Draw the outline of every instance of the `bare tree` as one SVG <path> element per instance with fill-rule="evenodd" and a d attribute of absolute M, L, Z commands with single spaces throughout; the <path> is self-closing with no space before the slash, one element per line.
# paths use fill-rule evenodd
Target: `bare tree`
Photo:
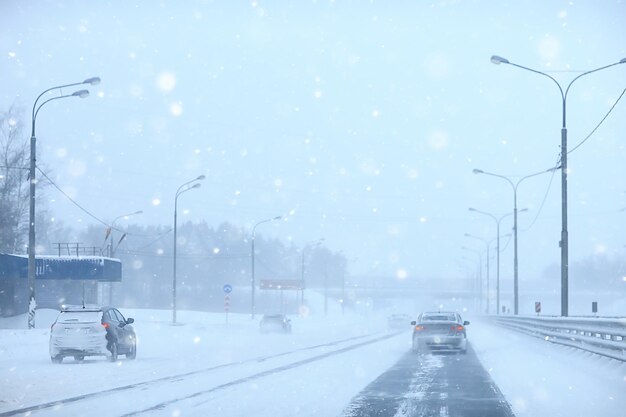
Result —
<path fill-rule="evenodd" d="M 28 147 L 28 139 L 24 131 L 23 112 L 15 106 L 11 106 L 6 112 L 0 113 L 0 252 L 15 253 L 24 251 L 28 225 L 28 160 L 29 156 Z"/>

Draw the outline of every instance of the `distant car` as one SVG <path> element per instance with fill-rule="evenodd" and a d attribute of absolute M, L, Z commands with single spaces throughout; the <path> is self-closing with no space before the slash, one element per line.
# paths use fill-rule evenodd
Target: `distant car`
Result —
<path fill-rule="evenodd" d="M 387 322 L 388 328 L 393 329 L 407 329 L 409 328 L 411 317 L 405 314 L 393 314 L 387 318 Z"/>
<path fill-rule="evenodd" d="M 417 321 L 410 322 L 414 327 L 412 341 L 413 352 L 424 353 L 430 351 L 457 351 L 464 354 L 467 348 L 467 338 L 465 326 L 470 325 L 469 321 L 463 321 L 460 315 L 455 312 L 424 312 L 419 316 Z"/>
<path fill-rule="evenodd" d="M 276 314 L 274 315 L 264 315 L 260 322 L 260 331 L 263 333 L 275 332 L 290 333 L 292 332 L 291 320 L 284 315 L 280 314 Z"/>
<path fill-rule="evenodd" d="M 137 342 L 135 332 L 131 324 L 135 322 L 133 318 L 126 319 L 116 308 L 110 307 L 88 306 L 66 306 L 59 314 L 56 320 L 51 327 L 49 349 L 51 359 L 53 363 L 61 363 L 65 357 L 71 356 L 78 361 L 82 361 L 87 356 L 106 356 L 110 361 L 115 362 L 120 354 L 124 354 L 127 359 L 135 359 L 137 352 Z"/>

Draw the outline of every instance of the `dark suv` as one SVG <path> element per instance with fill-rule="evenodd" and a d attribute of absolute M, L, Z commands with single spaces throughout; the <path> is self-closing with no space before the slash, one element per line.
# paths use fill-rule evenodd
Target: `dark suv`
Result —
<path fill-rule="evenodd" d="M 137 345 L 136 335 L 132 325 L 134 319 L 130 318 L 126 319 L 116 308 L 110 307 L 88 306 L 68 306 L 63 308 L 56 320 L 51 327 L 49 350 L 52 362 L 60 364 L 65 356 L 73 356 L 75 360 L 82 361 L 85 356 L 107 356 L 111 362 L 117 361 L 119 354 L 124 354 L 127 359 L 136 359 Z"/>

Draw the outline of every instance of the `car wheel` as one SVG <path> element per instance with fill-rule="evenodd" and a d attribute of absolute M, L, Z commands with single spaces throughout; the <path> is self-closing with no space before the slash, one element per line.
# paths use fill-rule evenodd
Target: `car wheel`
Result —
<path fill-rule="evenodd" d="M 413 340 L 412 347 L 412 352 L 417 354 L 421 353 L 420 352 L 419 344 L 414 341 Z"/>
<path fill-rule="evenodd" d="M 136 359 L 136 353 L 137 355 L 136 346 L 136 342 L 133 342 L 128 353 L 126 353 L 125 357 L 130 360 L 132 360 Z"/>
<path fill-rule="evenodd" d="M 83 356 L 85 355 L 75 355 L 74 358 L 76 361 L 83 361 L 85 357 Z"/>
<path fill-rule="evenodd" d="M 110 348 L 111 356 L 109 357 L 109 361 L 112 362 L 116 362 L 118 358 L 118 347 L 117 342 L 112 342 Z"/>
<path fill-rule="evenodd" d="M 51 361 L 56 364 L 60 364 L 63 360 L 63 356 L 61 355 L 51 356 Z"/>

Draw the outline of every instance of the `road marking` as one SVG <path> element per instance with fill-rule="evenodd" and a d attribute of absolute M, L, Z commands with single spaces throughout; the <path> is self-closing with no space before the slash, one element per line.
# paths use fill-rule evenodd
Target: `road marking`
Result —
<path fill-rule="evenodd" d="M 290 355 L 295 353 L 304 352 L 316 349 L 334 346 L 374 336 L 380 332 L 371 334 L 363 335 L 342 339 L 326 343 L 309 346 L 275 354 L 255 357 L 241 361 L 227 363 L 188 372 L 158 378 L 130 384 L 101 391 L 94 392 L 72 397 L 29 406 L 7 411 L 0 413 L 0 417 L 6 417 L 35 412 L 47 409 L 58 409 L 65 405 L 133 389 L 145 390 L 147 386 L 164 382 L 170 382 L 181 381 L 185 378 L 191 376 L 204 373 L 208 373 L 226 368 L 257 362 L 263 362 L 268 360 Z M 387 334 L 381 338 L 390 338 L 402 332 L 394 332 Z"/>

